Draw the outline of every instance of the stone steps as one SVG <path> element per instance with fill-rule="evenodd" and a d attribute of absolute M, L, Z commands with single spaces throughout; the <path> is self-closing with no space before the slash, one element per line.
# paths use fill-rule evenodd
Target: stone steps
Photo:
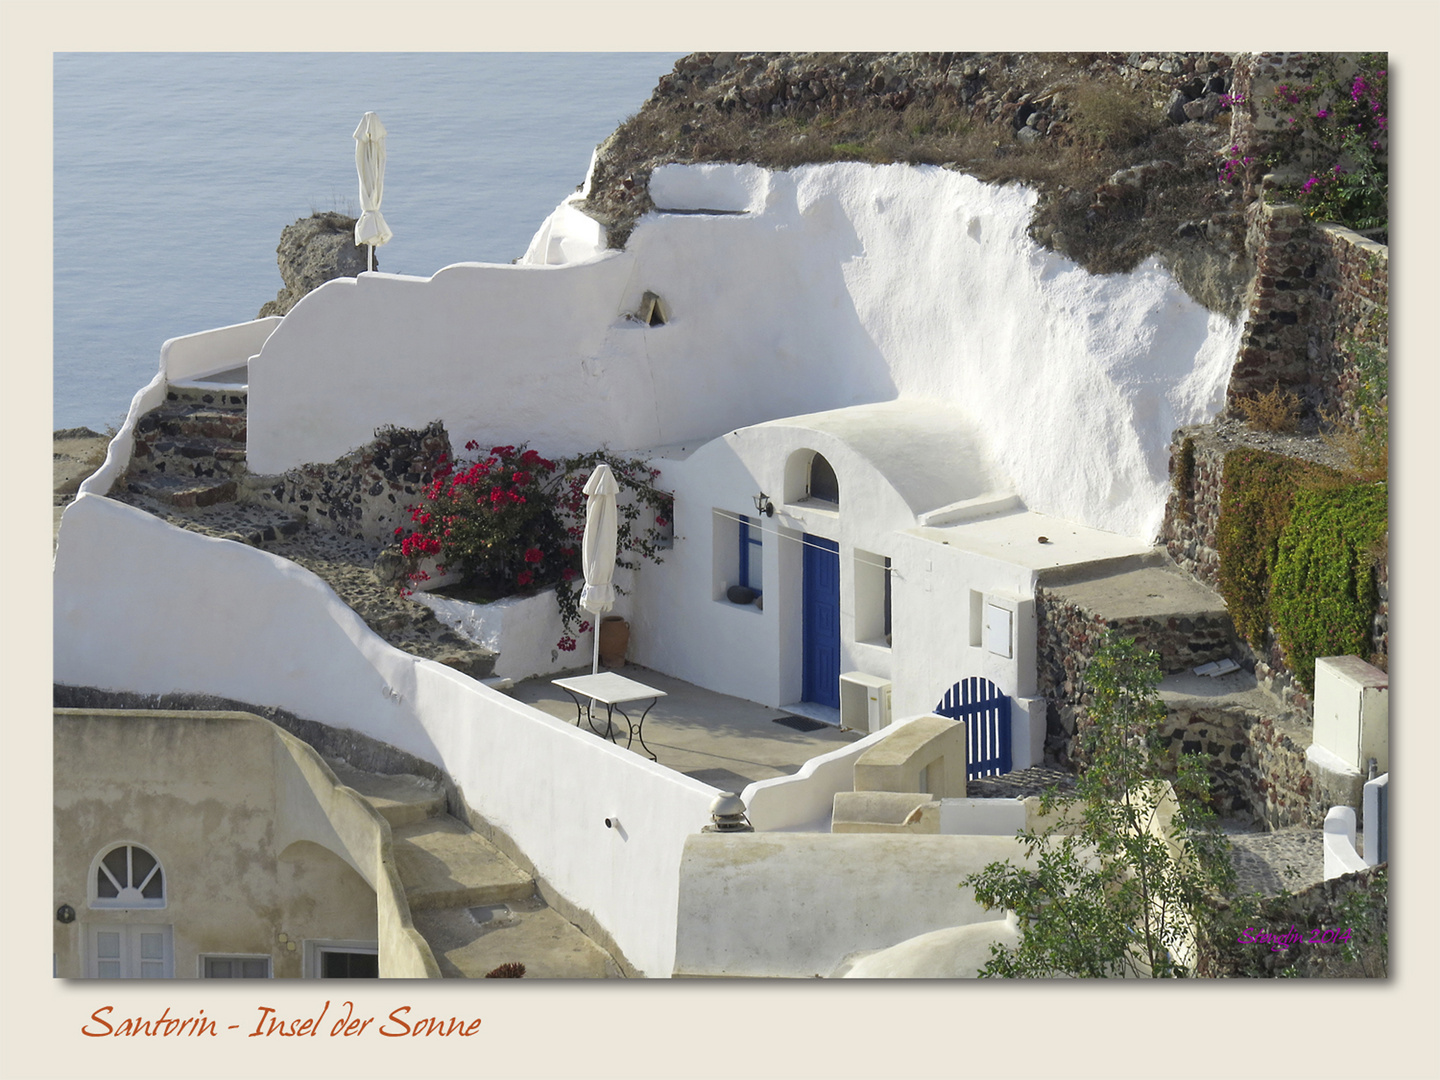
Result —
<path fill-rule="evenodd" d="M 519 962 L 525 964 L 525 978 L 573 979 L 619 977 L 612 957 L 537 897 L 503 904 L 421 911 L 413 914 L 415 926 L 431 945 L 444 978 L 480 978 L 506 962 Z"/>
<path fill-rule="evenodd" d="M 204 507 L 235 500 L 238 490 L 237 480 L 229 477 L 185 477 L 156 472 L 127 476 L 125 483 L 126 490 L 133 494 L 151 498 L 176 507 L 189 508 Z"/>
<path fill-rule="evenodd" d="M 595 978 L 620 977 L 612 957 L 536 895 L 534 879 L 460 821 L 446 813 L 446 794 L 436 783 L 411 775 L 382 775 L 356 770 L 343 762 L 329 762 L 338 779 L 366 799 L 391 825 L 393 855 L 415 926 L 430 945 L 445 978 L 480 978 L 506 962 L 523 963 L 528 978 Z"/>
<path fill-rule="evenodd" d="M 1125 636 L 1134 637 L 1141 648 L 1152 649 L 1160 655 L 1162 671 L 1167 674 L 1184 671 L 1203 663 L 1239 655 L 1240 645 L 1222 597 L 1170 564 L 1142 566 L 1078 581 L 1042 585 L 1054 597 L 1088 613 L 1099 622 L 1110 625 Z"/>
<path fill-rule="evenodd" d="M 395 861 L 412 911 L 492 904 L 527 898 L 534 893 L 534 881 L 494 847 L 453 816 L 443 814 L 392 829 Z"/>
<path fill-rule="evenodd" d="M 389 775 L 370 773 L 354 769 L 345 764 L 331 761 L 330 765 L 340 782 L 355 790 L 388 821 L 392 829 L 416 823 L 445 813 L 446 797 L 438 785 L 409 774 Z"/>
<path fill-rule="evenodd" d="M 235 500 L 246 470 L 247 392 L 187 387 L 169 387 L 165 404 L 140 418 L 134 431 L 134 444 L 125 483 L 126 491 L 172 506 L 187 508 L 204 507 Z"/>

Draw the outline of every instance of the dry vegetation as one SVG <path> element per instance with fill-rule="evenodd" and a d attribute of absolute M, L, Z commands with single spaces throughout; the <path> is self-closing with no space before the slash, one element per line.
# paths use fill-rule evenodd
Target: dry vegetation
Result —
<path fill-rule="evenodd" d="M 1229 59 L 1218 54 L 1163 54 L 1176 72 L 1142 71 L 1140 57 L 1111 54 L 1056 55 L 914 54 L 739 54 L 727 58 L 698 54 L 681 60 L 639 112 L 624 123 L 602 148 L 587 210 L 609 226 L 612 244 L 623 246 L 637 217 L 652 207 L 645 189 L 651 169 L 665 163 L 746 162 L 777 169 L 834 161 L 927 164 L 956 169 L 988 182 L 1023 182 L 1040 192 L 1031 232 L 1036 240 L 1099 273 L 1125 272 L 1150 255 L 1160 255 L 1192 296 L 1212 309 L 1235 313 L 1252 269 L 1244 254 L 1238 194 L 1217 181 L 1218 155 L 1229 140 L 1228 113 L 1178 124 L 1167 109 L 1177 89 L 1213 100 L 1228 78 Z"/>

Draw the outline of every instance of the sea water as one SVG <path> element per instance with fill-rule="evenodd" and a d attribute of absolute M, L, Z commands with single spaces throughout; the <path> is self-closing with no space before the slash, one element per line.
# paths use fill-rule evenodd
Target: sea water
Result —
<path fill-rule="evenodd" d="M 282 227 L 317 210 L 359 211 L 353 133 L 365 111 L 376 111 L 388 131 L 383 213 L 395 238 L 377 251 L 378 270 L 424 276 L 456 262 L 509 262 L 520 256 L 545 216 L 583 182 L 593 149 L 642 104 L 679 54 L 594 53 L 380 54 L 66 53 L 54 60 L 54 426 L 103 428 L 121 421 L 135 392 L 153 378 L 164 339 L 251 319 L 283 286 L 274 254 Z"/>

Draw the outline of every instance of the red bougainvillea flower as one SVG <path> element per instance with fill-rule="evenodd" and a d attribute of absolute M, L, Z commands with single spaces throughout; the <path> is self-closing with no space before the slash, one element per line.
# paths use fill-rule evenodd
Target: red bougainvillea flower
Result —
<path fill-rule="evenodd" d="M 473 451 L 477 450 L 479 446 L 478 442 L 472 439 L 465 444 L 465 449 L 468 451 Z"/>
<path fill-rule="evenodd" d="M 521 462 L 527 465 L 533 465 L 541 460 L 539 453 L 533 449 L 528 449 L 520 457 Z"/>
<path fill-rule="evenodd" d="M 576 647 L 576 640 L 567 636 L 561 638 L 557 643 L 557 647 L 563 651 L 574 651 Z"/>
<path fill-rule="evenodd" d="M 663 527 L 668 524 L 668 520 L 665 516 L 656 515 L 655 522 L 657 526 Z"/>
<path fill-rule="evenodd" d="M 515 485 L 522 486 L 529 483 L 531 479 L 531 473 L 523 471 L 518 471 L 512 474 L 512 481 Z"/>
<path fill-rule="evenodd" d="M 506 495 L 504 489 L 497 485 L 492 487 L 489 498 L 492 504 L 498 504 L 505 501 Z"/>
<path fill-rule="evenodd" d="M 591 628 L 591 623 L 587 620 L 582 620 L 578 628 L 580 633 L 587 633 Z"/>
<path fill-rule="evenodd" d="M 543 555 L 540 549 L 532 547 L 527 549 L 524 554 L 524 558 L 527 563 L 534 564 L 542 561 Z"/>
<path fill-rule="evenodd" d="M 517 580 L 519 585 L 524 586 L 528 586 L 533 580 L 533 574 L 527 570 L 521 572 L 518 576 Z"/>
<path fill-rule="evenodd" d="M 574 578 L 577 572 L 572 568 L 567 567 L 562 570 L 562 576 L 563 580 L 568 582 Z"/>

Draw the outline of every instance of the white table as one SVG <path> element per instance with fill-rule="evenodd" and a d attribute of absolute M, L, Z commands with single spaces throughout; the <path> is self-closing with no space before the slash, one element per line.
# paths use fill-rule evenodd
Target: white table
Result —
<path fill-rule="evenodd" d="M 627 750 L 637 736 L 646 753 L 658 763 L 658 758 L 643 740 L 643 721 L 661 697 L 668 696 L 664 692 L 612 672 L 602 673 L 552 680 L 553 684 L 565 691 L 577 705 L 577 728 L 583 716 L 593 732 L 615 740 L 615 730 L 612 723 L 613 715 L 617 712 L 626 722 L 628 731 Z M 594 727 L 592 708 L 597 702 L 605 705 L 607 710 L 606 732 L 601 733 Z M 621 706 L 627 703 L 651 699 L 637 722 L 633 721 Z"/>

